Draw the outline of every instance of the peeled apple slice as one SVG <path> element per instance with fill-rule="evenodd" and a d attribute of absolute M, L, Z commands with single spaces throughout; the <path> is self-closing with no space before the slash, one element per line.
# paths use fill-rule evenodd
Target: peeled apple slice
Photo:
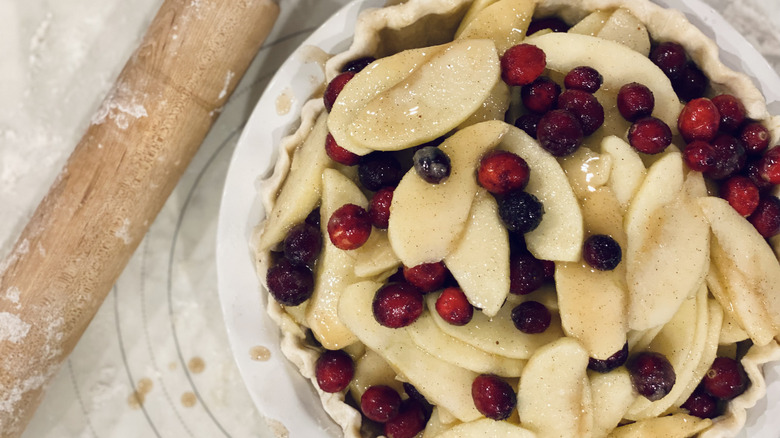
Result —
<path fill-rule="evenodd" d="M 355 361 L 355 370 L 353 379 L 350 382 L 350 392 L 355 400 L 360 400 L 364 392 L 371 386 L 382 385 L 390 386 L 400 394 L 404 391 L 402 383 L 396 379 L 396 373 L 382 357 L 372 350 L 367 350 L 359 359 Z"/>
<path fill-rule="evenodd" d="M 571 33 L 594 36 L 601 30 L 611 14 L 607 11 L 594 11 L 578 22 L 567 31 Z"/>
<path fill-rule="evenodd" d="M 430 418 L 427 423 L 422 435 L 422 438 L 433 438 L 460 423 L 450 415 L 452 414 L 445 413 L 439 406 L 434 406 Z"/>
<path fill-rule="evenodd" d="M 456 39 L 475 39 L 486 38 L 494 41 L 499 55 L 503 54 L 506 50 L 521 42 L 524 38 L 532 17 L 536 2 L 535 0 L 500 0 L 481 10 L 467 22 L 465 20 L 456 33 Z"/>
<path fill-rule="evenodd" d="M 355 260 L 355 274 L 360 277 L 366 278 L 380 275 L 397 267 L 400 263 L 399 259 L 393 252 L 388 240 L 386 231 L 375 228 L 373 228 L 368 240 L 364 245 L 353 251 Z"/>
<path fill-rule="evenodd" d="M 612 166 L 607 184 L 611 188 L 623 208 L 628 205 L 641 185 L 646 175 L 647 171 L 641 158 L 637 152 L 630 145 L 620 138 L 616 136 L 607 136 L 602 140 L 601 147 L 601 152 L 612 157 Z"/>
<path fill-rule="evenodd" d="M 607 373 L 589 372 L 593 409 L 593 416 L 594 422 L 592 434 L 592 438 L 604 438 L 617 426 L 632 403 L 637 398 L 637 394 L 633 388 L 629 373 L 624 366 Z"/>
<path fill-rule="evenodd" d="M 510 125 L 500 121 L 491 121 L 477 124 L 457 132 L 442 143 L 439 148 L 449 156 L 451 163 L 451 175 L 440 184 L 432 184 L 424 181 L 413 168 L 404 176 L 393 194 L 388 230 L 388 237 L 393 250 L 405 266 L 442 261 L 458 244 L 469 217 L 473 200 L 479 188 L 474 173 L 483 154 L 495 147 L 509 130 Z"/>
<path fill-rule="evenodd" d="M 532 432 L 517 425 L 504 421 L 497 421 L 486 418 L 458 425 L 435 436 L 435 438 L 534 438 L 537 436 Z"/>
<path fill-rule="evenodd" d="M 623 8 L 618 8 L 612 13 L 595 36 L 620 43 L 641 54 L 646 57 L 649 55 L 651 46 L 648 32 L 644 24 L 637 18 L 627 10 Z"/>
<path fill-rule="evenodd" d="M 609 438 L 642 438 L 653 437 L 676 438 L 684 438 L 694 436 L 712 425 L 712 420 L 708 419 L 702 419 L 686 414 L 678 413 L 669 416 L 647 419 L 616 428 L 609 436 Z"/>

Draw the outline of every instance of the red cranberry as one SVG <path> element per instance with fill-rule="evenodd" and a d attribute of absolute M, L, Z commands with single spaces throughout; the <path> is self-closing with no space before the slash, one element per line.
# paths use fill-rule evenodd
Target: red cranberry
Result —
<path fill-rule="evenodd" d="M 728 134 L 720 134 L 710 143 L 716 152 L 718 158 L 713 169 L 706 173 L 707 176 L 714 179 L 721 179 L 726 178 L 739 171 L 745 166 L 747 156 L 744 147 L 738 139 Z"/>
<path fill-rule="evenodd" d="M 521 252 L 513 255 L 510 259 L 510 292 L 517 295 L 526 295 L 540 288 L 544 282 L 546 277 L 543 263 L 528 252 Z"/>
<path fill-rule="evenodd" d="M 714 170 L 719 158 L 717 152 L 710 143 L 702 141 L 693 141 L 687 145 L 683 153 L 684 158 L 686 163 L 692 170 L 707 173 Z"/>
<path fill-rule="evenodd" d="M 427 182 L 433 184 L 437 184 L 442 182 L 450 175 L 451 169 L 451 164 L 450 159 L 447 154 L 437 147 L 433 146 L 426 146 L 416 151 L 413 157 L 414 169 L 421 178 Z"/>
<path fill-rule="evenodd" d="M 401 402 L 401 398 L 397 391 L 388 386 L 382 385 L 368 387 L 361 397 L 360 404 L 361 410 L 365 416 L 371 420 L 381 423 L 384 423 L 393 418 L 399 413 Z"/>
<path fill-rule="evenodd" d="M 512 191 L 499 200 L 499 214 L 506 227 L 511 231 L 523 234 L 532 231 L 537 228 L 541 221 L 544 213 L 544 209 L 542 204 L 535 196 L 523 191 Z"/>
<path fill-rule="evenodd" d="M 603 82 L 603 76 L 596 70 L 588 66 L 580 66 L 573 69 L 567 73 L 564 79 L 564 84 L 567 89 L 575 89 L 585 91 L 591 93 L 595 93 L 601 86 Z"/>
<path fill-rule="evenodd" d="M 529 181 L 530 170 L 525 160 L 519 156 L 511 152 L 505 151 L 493 151 L 483 157 L 478 168 L 477 177 L 479 184 L 493 194 L 497 194 L 502 195 L 514 190 L 523 190 Z"/>
<path fill-rule="evenodd" d="M 315 367 L 315 374 L 319 387 L 324 391 L 330 393 L 334 393 L 342 391 L 348 386 L 354 375 L 354 364 L 350 356 L 342 350 L 327 350 L 317 359 Z"/>
<path fill-rule="evenodd" d="M 664 42 L 655 47 L 650 54 L 651 61 L 659 67 L 665 74 L 668 78 L 673 78 L 679 75 L 684 68 L 687 61 L 687 54 L 685 50 L 680 44 L 672 42 Z"/>
<path fill-rule="evenodd" d="M 585 136 L 593 134 L 597 129 L 603 125 L 604 119 L 604 110 L 602 106 L 593 94 L 580 90 L 573 89 L 566 91 L 559 96 L 558 101 L 558 106 L 560 109 L 567 110 L 573 114 L 578 120 Z"/>
<path fill-rule="evenodd" d="M 711 419 L 717 417 L 719 414 L 718 403 L 717 399 L 706 393 L 700 385 L 680 407 L 688 411 L 689 414 L 700 418 L 707 418 Z"/>
<path fill-rule="evenodd" d="M 320 253 L 322 245 L 322 236 L 319 228 L 313 225 L 304 222 L 293 227 L 287 234 L 284 241 L 284 251 L 285 257 L 293 263 L 302 265 L 313 266 Z"/>
<path fill-rule="evenodd" d="M 641 118 L 646 117 L 651 115 L 655 104 L 653 93 L 649 88 L 642 84 L 636 82 L 632 82 L 621 87 L 617 95 L 617 106 L 620 113 L 626 120 L 633 122 Z"/>
<path fill-rule="evenodd" d="M 695 63 L 689 60 L 683 67 L 678 75 L 672 79 L 672 85 L 679 98 L 684 101 L 689 101 L 703 97 L 709 83 L 708 79 Z"/>
<path fill-rule="evenodd" d="M 473 307 L 461 289 L 457 287 L 450 287 L 443 290 L 440 296 L 436 301 L 435 306 L 437 312 L 444 320 L 453 325 L 460 326 L 464 325 L 470 322 L 473 316 Z"/>
<path fill-rule="evenodd" d="M 338 96 L 346 84 L 354 77 L 355 73 L 351 72 L 346 72 L 338 75 L 327 85 L 323 97 L 325 107 L 328 112 L 330 112 Z"/>
<path fill-rule="evenodd" d="M 557 109 L 549 112 L 542 116 L 539 122 L 536 137 L 542 147 L 553 155 L 559 157 L 567 156 L 574 152 L 582 143 L 584 135 L 583 129 L 577 117 L 569 111 L 561 109 Z"/>
<path fill-rule="evenodd" d="M 743 127 L 738 138 L 744 143 L 747 153 L 757 155 L 763 153 L 768 148 L 771 137 L 769 131 L 765 126 L 758 122 L 750 122 Z"/>
<path fill-rule="evenodd" d="M 344 250 L 351 250 L 356 249 L 363 245 L 369 238 L 371 231 L 371 222 L 367 212 L 361 207 L 354 204 L 346 204 L 334 212 L 328 221 L 327 228 L 330 240 L 337 248 Z"/>
<path fill-rule="evenodd" d="M 413 438 L 426 427 L 427 418 L 423 404 L 413 399 L 408 399 L 402 402 L 398 415 L 384 423 L 384 435 L 388 438 Z"/>
<path fill-rule="evenodd" d="M 762 158 L 758 162 L 760 176 L 766 181 L 773 184 L 780 184 L 780 147 L 774 147 L 766 152 Z"/>
<path fill-rule="evenodd" d="M 720 186 L 720 194 L 722 198 L 726 199 L 729 203 L 738 213 L 744 217 L 750 216 L 758 206 L 760 197 L 760 192 L 757 186 L 746 176 L 737 175 L 729 178 Z"/>
<path fill-rule="evenodd" d="M 763 177 L 761 171 L 760 160 L 750 160 L 746 166 L 745 173 L 758 188 L 762 191 L 770 189 L 775 186 L 770 182 L 766 181 Z"/>
<path fill-rule="evenodd" d="M 561 19 L 557 17 L 544 17 L 546 18 L 533 19 L 531 22 L 527 31 L 527 35 L 529 36 L 539 31 L 548 29 L 554 32 L 565 32 L 569 30 L 570 26 L 565 22 Z"/>
<path fill-rule="evenodd" d="M 758 206 L 751 216 L 747 217 L 749 221 L 763 237 L 768 238 L 772 237 L 780 233 L 780 199 L 774 196 L 768 195 L 761 198 Z"/>
<path fill-rule="evenodd" d="M 588 369 L 601 373 L 606 373 L 623 365 L 627 361 L 629 352 L 628 345 L 626 342 L 620 351 L 618 351 L 606 359 L 601 360 L 593 358 L 589 358 Z"/>
<path fill-rule="evenodd" d="M 520 86 L 529 84 L 541 75 L 546 66 L 546 55 L 542 50 L 535 46 L 528 44 L 519 44 L 508 49 L 501 58 L 501 68 L 503 80 L 510 86 Z"/>
<path fill-rule="evenodd" d="M 266 280 L 269 292 L 277 302 L 287 306 L 297 306 L 310 298 L 313 292 L 314 284 L 314 279 L 312 271 L 306 265 L 295 265 L 285 258 L 282 258 L 279 262 L 268 270 Z"/>
<path fill-rule="evenodd" d="M 375 319 L 383 326 L 391 328 L 399 328 L 407 326 L 416 321 L 422 313 L 423 309 L 423 298 L 421 292 L 413 286 L 407 283 L 389 283 L 380 288 L 376 293 L 372 304 L 372 308 Z"/>
<path fill-rule="evenodd" d="M 633 123 L 628 132 L 628 138 L 630 145 L 640 152 L 647 154 L 656 154 L 664 151 L 672 143 L 672 134 L 671 130 L 667 124 L 661 120 L 652 116 L 648 116 L 640 119 Z"/>
<path fill-rule="evenodd" d="M 522 130 L 530 136 L 535 139 L 537 138 L 537 133 L 539 122 L 542 116 L 538 114 L 532 113 L 527 113 L 517 118 L 514 124 L 517 128 Z"/>
<path fill-rule="evenodd" d="M 385 229 L 388 227 L 390 212 L 390 208 L 392 201 L 394 191 L 394 187 L 385 187 L 376 192 L 370 200 L 368 214 L 373 226 L 380 229 Z"/>
<path fill-rule="evenodd" d="M 561 87 L 555 82 L 548 77 L 544 76 L 540 76 L 531 83 L 522 87 L 521 92 L 521 98 L 523 103 L 528 110 L 539 114 L 543 114 L 555 107 L 558 97 L 561 93 Z"/>
<path fill-rule="evenodd" d="M 690 101 L 685 105 L 678 118 L 678 129 L 686 142 L 691 142 L 695 140 L 710 141 L 714 139 L 718 131 L 720 123 L 720 114 L 716 106 L 708 98 L 699 98 Z"/>
<path fill-rule="evenodd" d="M 339 146 L 333 136 L 329 133 L 326 138 L 325 147 L 327 155 L 336 162 L 348 166 L 352 166 L 356 165 L 360 162 L 361 156 L 353 153 Z"/>
<path fill-rule="evenodd" d="M 729 133 L 734 133 L 742 124 L 746 117 L 746 111 L 744 106 L 741 101 L 734 96 L 729 94 L 722 94 L 713 98 L 712 101 L 720 113 L 720 130 Z"/>
<path fill-rule="evenodd" d="M 668 360 L 664 355 L 653 352 L 643 352 L 635 355 L 627 362 L 627 368 L 629 372 L 632 384 L 639 394 L 651 401 L 655 401 L 661 399 L 669 393 L 674 385 L 676 380 L 676 375 L 672 366 Z"/>
<path fill-rule="evenodd" d="M 534 334 L 543 333 L 550 326 L 551 320 L 551 313 L 544 305 L 536 301 L 525 301 L 514 307 L 511 313 L 511 318 L 516 328 L 520 331 L 527 334 Z"/>
<path fill-rule="evenodd" d="M 584 242 L 583 249 L 583 255 L 586 262 L 591 266 L 599 270 L 606 271 L 616 269 L 622 258 L 622 251 L 620 246 L 612 237 L 605 235 L 592 235 Z"/>
<path fill-rule="evenodd" d="M 342 69 L 342 73 L 347 72 L 358 73 L 364 69 L 369 65 L 377 59 L 369 56 L 360 58 L 347 62 Z"/>
<path fill-rule="evenodd" d="M 489 374 L 481 374 L 473 381 L 471 391 L 474 404 L 478 411 L 487 417 L 497 421 L 506 419 L 510 416 L 516 405 L 517 401 L 517 397 L 510 384 L 495 375 Z"/>
<path fill-rule="evenodd" d="M 373 152 L 362 157 L 358 169 L 358 177 L 363 187 L 371 191 L 377 191 L 385 187 L 393 187 L 397 186 L 403 176 L 403 172 L 400 163 L 391 152 Z"/>
<path fill-rule="evenodd" d="M 403 266 L 403 274 L 406 281 L 416 287 L 421 291 L 425 293 L 439 289 L 447 279 L 449 272 L 443 262 L 435 262 L 433 263 L 425 263 L 411 267 Z"/>
<path fill-rule="evenodd" d="M 747 388 L 749 381 L 740 362 L 734 359 L 726 357 L 717 357 L 707 372 L 702 380 L 702 384 L 705 391 L 710 395 L 719 399 L 725 400 L 729 400 L 743 393 Z"/>

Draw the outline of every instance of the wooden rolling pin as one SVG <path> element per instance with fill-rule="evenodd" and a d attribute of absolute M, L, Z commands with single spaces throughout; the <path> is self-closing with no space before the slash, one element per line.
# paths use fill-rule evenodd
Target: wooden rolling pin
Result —
<path fill-rule="evenodd" d="M 42 398 L 43 391 L 83 333 L 186 168 L 273 25 L 279 11 L 277 3 L 270 0 L 165 0 L 135 53 L 131 57 L 80 143 L 17 241 L 8 258 L 0 263 L 0 437 L 19 437 Z"/>

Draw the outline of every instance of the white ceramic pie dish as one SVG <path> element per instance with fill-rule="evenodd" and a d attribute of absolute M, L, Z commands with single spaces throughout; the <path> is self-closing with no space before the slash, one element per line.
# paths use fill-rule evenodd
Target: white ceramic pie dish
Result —
<path fill-rule="evenodd" d="M 303 104 L 319 87 L 323 76 L 321 66 L 313 61 L 311 46 L 316 46 L 328 53 L 337 53 L 348 48 L 359 11 L 384 4 L 384 0 L 359 0 L 349 4 L 330 19 L 297 49 L 279 70 L 261 98 L 248 122 L 234 153 L 226 180 L 220 212 L 217 240 L 217 257 L 220 298 L 233 352 L 247 387 L 259 411 L 271 420 L 272 426 L 288 432 L 290 436 L 341 436 L 341 428 L 326 415 L 315 389 L 281 353 L 279 329 L 265 311 L 266 297 L 259 292 L 260 286 L 248 244 L 254 228 L 265 215 L 257 193 L 259 178 L 268 176 L 276 160 L 276 150 L 282 138 L 294 130 Z M 780 105 L 780 78 L 750 44 L 720 16 L 698 0 L 656 0 L 659 5 L 683 11 L 691 21 L 721 46 L 723 63 L 736 70 L 749 73 L 760 87 L 775 113 Z M 780 435 L 780 419 L 763 413 L 780 409 L 780 364 L 765 367 L 769 395 L 749 411 L 746 426 L 740 436 L 776 438 Z M 284 94 L 293 94 L 291 110 L 281 116 L 277 111 L 277 99 Z M 271 351 L 270 360 L 263 362 L 252 360 L 250 352 L 255 346 L 262 346 Z"/>

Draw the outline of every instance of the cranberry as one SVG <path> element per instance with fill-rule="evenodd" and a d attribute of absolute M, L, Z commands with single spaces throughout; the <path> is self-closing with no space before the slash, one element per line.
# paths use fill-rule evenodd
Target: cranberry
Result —
<path fill-rule="evenodd" d="M 654 352 L 643 352 L 635 355 L 627 362 L 627 368 L 629 372 L 632 384 L 639 394 L 651 401 L 655 401 L 660 399 L 667 395 L 671 390 L 675 383 L 676 379 L 675 371 L 668 360 L 664 355 Z"/>
<path fill-rule="evenodd" d="M 569 30 L 570 26 L 565 22 L 561 19 L 557 17 L 546 17 L 532 20 L 528 28 L 527 33 L 529 36 L 541 30 L 549 29 L 554 32 L 565 32 Z"/>
<path fill-rule="evenodd" d="M 742 124 L 746 117 L 746 111 L 744 106 L 741 101 L 734 96 L 729 94 L 723 94 L 714 97 L 712 101 L 720 113 L 720 130 L 729 133 L 734 133 Z"/>
<path fill-rule="evenodd" d="M 573 69 L 567 73 L 564 79 L 564 84 L 567 89 L 573 89 L 585 91 L 591 93 L 595 93 L 601 86 L 603 82 L 603 76 L 596 70 L 588 66 L 580 66 Z"/>
<path fill-rule="evenodd" d="M 415 400 L 424 405 L 428 405 L 428 402 L 422 394 L 411 384 L 407 382 L 403 382 L 402 385 L 407 396 L 412 399 Z"/>
<path fill-rule="evenodd" d="M 311 211 L 305 220 L 306 223 L 314 226 L 319 228 L 320 224 L 320 211 L 319 207 L 318 207 Z"/>
<path fill-rule="evenodd" d="M 544 76 L 540 76 L 531 83 L 522 87 L 521 92 L 521 98 L 523 103 L 528 110 L 539 114 L 543 114 L 555 107 L 558 97 L 561 93 L 561 87 L 555 82 L 548 77 Z"/>
<path fill-rule="evenodd" d="M 714 170 L 719 157 L 717 152 L 710 143 L 703 141 L 693 141 L 687 145 L 683 153 L 684 158 L 686 163 L 692 170 L 706 173 Z"/>
<path fill-rule="evenodd" d="M 377 59 L 369 56 L 356 59 L 348 62 L 344 65 L 342 69 L 342 73 L 347 72 L 358 73 L 364 69 L 369 65 Z"/>
<path fill-rule="evenodd" d="M 760 176 L 766 181 L 773 184 L 780 184 L 780 147 L 774 147 L 766 152 L 762 158 L 758 162 Z"/>
<path fill-rule="evenodd" d="M 705 174 L 711 178 L 716 179 L 727 178 L 744 167 L 746 162 L 746 153 L 744 147 L 738 139 L 728 134 L 719 134 L 711 143 L 718 157 L 715 163 L 714 169 Z"/>
<path fill-rule="evenodd" d="M 376 191 L 384 187 L 393 187 L 397 186 L 403 176 L 403 172 L 399 161 L 389 152 L 373 152 L 361 158 L 358 168 L 358 176 L 361 183 L 367 190 Z"/>
<path fill-rule="evenodd" d="M 722 198 L 726 199 L 729 203 L 738 213 L 744 217 L 750 216 L 755 210 L 759 204 L 760 192 L 757 186 L 746 176 L 737 175 L 729 178 L 720 186 L 720 194 Z"/>
<path fill-rule="evenodd" d="M 543 333 L 550 326 L 551 320 L 551 313 L 544 305 L 536 301 L 525 301 L 514 307 L 511 313 L 511 318 L 516 328 L 520 331 L 527 334 L 534 334 Z"/>
<path fill-rule="evenodd" d="M 759 190 L 764 191 L 774 187 L 774 184 L 765 180 L 762 175 L 761 171 L 760 160 L 750 160 L 746 166 L 745 173 L 751 180 L 759 189 Z"/>
<path fill-rule="evenodd" d="M 600 360 L 602 359 L 589 358 L 588 369 L 601 373 L 606 373 L 623 365 L 627 361 L 629 352 L 628 343 L 625 343 L 621 350 L 618 351 L 606 359 Z"/>
<path fill-rule="evenodd" d="M 734 359 L 726 357 L 717 357 L 707 372 L 702 380 L 702 384 L 705 391 L 710 395 L 719 399 L 725 400 L 729 400 L 743 393 L 747 388 L 749 381 L 743 367 L 740 362 Z"/>
<path fill-rule="evenodd" d="M 648 116 L 640 119 L 633 123 L 628 132 L 628 138 L 630 145 L 640 152 L 647 154 L 656 154 L 664 151 L 672 143 L 672 134 L 671 130 L 667 124 L 661 120 L 652 116 Z"/>
<path fill-rule="evenodd" d="M 426 146 L 416 151 L 413 157 L 414 167 L 418 175 L 427 182 L 433 184 L 437 184 L 443 181 L 450 175 L 451 169 L 451 164 L 450 159 L 447 154 L 437 147 L 433 146 Z"/>
<path fill-rule="evenodd" d="M 517 118 L 514 125 L 525 132 L 530 136 L 535 139 L 537 138 L 537 133 L 539 122 L 541 119 L 541 115 L 533 113 L 527 113 Z"/>
<path fill-rule="evenodd" d="M 458 326 L 464 325 L 471 321 L 473 314 L 473 307 L 461 289 L 457 287 L 450 287 L 443 290 L 440 296 L 436 301 L 435 306 L 438 314 L 446 321 L 450 324 Z"/>
<path fill-rule="evenodd" d="M 573 89 L 566 91 L 559 96 L 558 101 L 558 106 L 560 109 L 567 110 L 577 117 L 583 132 L 583 135 L 587 136 L 593 134 L 597 129 L 603 125 L 604 119 L 604 110 L 602 106 L 593 94 L 580 90 Z"/>
<path fill-rule="evenodd" d="M 351 72 L 346 72 L 338 75 L 327 85 L 323 97 L 325 107 L 328 112 L 330 112 L 338 96 L 346 84 L 354 77 L 355 73 Z"/>
<path fill-rule="evenodd" d="M 672 79 L 672 85 L 679 98 L 684 101 L 689 101 L 703 97 L 708 86 L 709 80 L 693 61 L 688 61 L 683 67 L 678 75 Z"/>
<path fill-rule="evenodd" d="M 315 366 L 315 374 L 319 387 L 324 391 L 330 393 L 334 393 L 342 391 L 348 386 L 354 375 L 354 364 L 350 356 L 342 350 L 327 350 L 317 360 Z"/>
<path fill-rule="evenodd" d="M 768 195 L 761 198 L 757 207 L 751 216 L 747 217 L 749 221 L 763 237 L 768 238 L 772 237 L 780 233 L 780 199 L 774 196 Z"/>
<path fill-rule="evenodd" d="M 690 101 L 685 105 L 678 118 L 678 129 L 686 142 L 691 142 L 695 140 L 710 141 L 714 139 L 718 131 L 720 123 L 720 114 L 716 106 L 708 98 L 699 98 Z"/>
<path fill-rule="evenodd" d="M 617 106 L 620 113 L 626 120 L 633 122 L 641 118 L 646 117 L 651 115 L 655 104 L 653 93 L 649 88 L 642 84 L 635 82 L 623 85 L 618 92 L 617 97 Z"/>
<path fill-rule="evenodd" d="M 542 147 L 553 155 L 559 157 L 567 156 L 574 152 L 582 143 L 584 135 L 583 129 L 577 117 L 569 111 L 561 109 L 557 109 L 549 112 L 542 116 L 538 125 L 536 137 Z"/>
<path fill-rule="evenodd" d="M 411 267 L 403 266 L 403 275 L 406 281 L 416 287 L 424 293 L 431 292 L 440 288 L 447 279 L 449 272 L 442 261 L 431 263 L 425 263 Z"/>
<path fill-rule="evenodd" d="M 319 227 L 304 222 L 295 226 L 288 231 L 284 241 L 284 252 L 285 256 L 291 263 L 303 265 L 313 266 L 320 253 L 322 246 L 322 237 Z"/>
<path fill-rule="evenodd" d="M 381 423 L 384 423 L 393 418 L 399 413 L 400 407 L 402 401 L 400 395 L 391 387 L 383 385 L 376 385 L 368 388 L 361 397 L 360 404 L 361 410 L 365 416 L 371 420 Z"/>
<path fill-rule="evenodd" d="M 684 68 L 687 61 L 687 54 L 685 50 L 680 44 L 672 42 L 664 42 L 655 47 L 650 54 L 650 60 L 661 69 L 668 78 L 675 78 L 680 74 Z"/>
<path fill-rule="evenodd" d="M 326 138 L 325 147 L 327 155 L 336 162 L 348 166 L 352 166 L 356 165 L 360 162 L 361 156 L 353 153 L 339 146 L 333 136 L 329 133 Z"/>
<path fill-rule="evenodd" d="M 616 268 L 622 259 L 622 251 L 620 246 L 612 237 L 605 235 L 592 235 L 584 242 L 583 249 L 583 255 L 586 262 L 591 266 L 599 270 L 606 271 L 612 270 Z"/>
<path fill-rule="evenodd" d="M 554 279 L 555 271 L 555 262 L 551 260 L 540 260 L 541 264 L 542 263 L 544 275 L 545 280 L 550 280 Z"/>
<path fill-rule="evenodd" d="M 517 401 L 516 395 L 510 384 L 495 375 L 489 374 L 482 374 L 475 378 L 472 384 L 471 392 L 474 403 L 478 411 L 487 417 L 497 421 L 506 419 L 510 416 L 516 405 Z"/>
<path fill-rule="evenodd" d="M 361 207 L 354 204 L 346 204 L 334 212 L 331 216 L 327 225 L 327 229 L 330 240 L 337 248 L 344 250 L 351 250 L 356 249 L 363 245 L 369 238 L 371 231 L 371 222 L 367 212 Z"/>
<path fill-rule="evenodd" d="M 708 394 L 703 390 L 702 386 L 698 386 L 681 407 L 682 408 L 688 411 L 689 414 L 700 418 L 707 418 L 711 419 L 717 417 L 719 414 L 718 403 L 717 399 Z"/>
<path fill-rule="evenodd" d="M 528 252 L 521 252 L 513 255 L 510 259 L 510 292 L 517 295 L 526 295 L 536 290 L 543 285 L 546 278 L 545 268 L 543 263 Z"/>
<path fill-rule="evenodd" d="M 546 66 L 546 55 L 542 50 L 535 46 L 528 44 L 519 44 L 508 49 L 501 58 L 501 72 L 503 80 L 510 86 L 520 86 L 529 84 L 541 75 Z"/>
<path fill-rule="evenodd" d="M 297 306 L 310 298 L 313 292 L 314 282 L 313 272 L 306 265 L 295 265 L 285 258 L 281 258 L 279 262 L 269 269 L 267 273 L 266 280 L 269 292 L 277 302 L 287 306 Z"/>
<path fill-rule="evenodd" d="M 413 399 L 408 399 L 402 402 L 398 415 L 384 423 L 384 435 L 388 438 L 413 438 L 426 427 L 427 418 L 423 404 Z"/>
<path fill-rule="evenodd" d="M 485 155 L 482 159 L 479 166 L 477 174 L 477 179 L 480 185 L 492 193 L 502 195 L 515 190 L 523 190 L 529 181 L 530 171 L 529 167 L 525 160 L 519 156 L 511 152 L 505 151 L 494 151 Z"/>
<path fill-rule="evenodd" d="M 544 213 L 544 209 L 542 204 L 535 196 L 523 191 L 512 191 L 499 200 L 499 214 L 506 227 L 511 231 L 517 232 L 523 234 L 532 231 L 537 228 L 541 221 Z"/>
<path fill-rule="evenodd" d="M 422 313 L 423 309 L 423 298 L 421 292 L 413 286 L 407 283 L 388 283 L 380 288 L 376 293 L 372 304 L 372 308 L 375 319 L 383 326 L 391 328 L 399 328 L 407 326 L 416 321 Z"/>
<path fill-rule="evenodd" d="M 390 212 L 390 208 L 392 201 L 394 191 L 394 187 L 385 187 L 376 192 L 369 203 L 368 215 L 373 226 L 380 229 L 385 229 L 388 227 Z"/>
<path fill-rule="evenodd" d="M 758 122 L 750 122 L 743 127 L 739 135 L 739 139 L 744 143 L 747 153 L 757 155 L 763 153 L 768 148 L 771 137 L 769 131 L 765 126 Z"/>

